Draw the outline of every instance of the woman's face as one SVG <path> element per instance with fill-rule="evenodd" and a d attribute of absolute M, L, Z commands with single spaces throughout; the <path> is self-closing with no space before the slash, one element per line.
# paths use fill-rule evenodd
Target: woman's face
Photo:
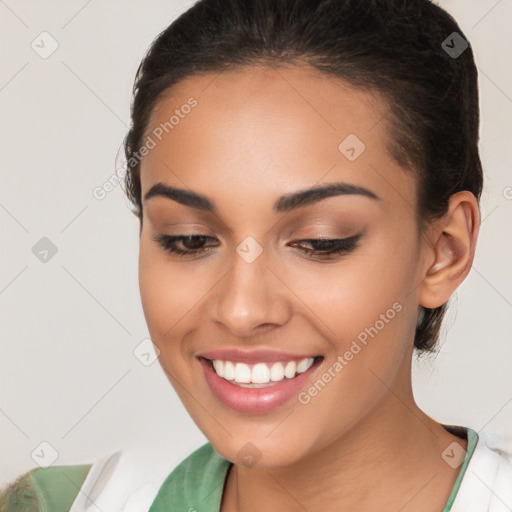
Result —
<path fill-rule="evenodd" d="M 191 77 L 179 83 L 154 109 L 144 139 L 148 151 L 141 164 L 143 219 L 140 242 L 139 279 L 143 309 L 153 343 L 158 347 L 160 363 L 191 417 L 220 454 L 235 463 L 266 467 L 287 465 L 318 452 L 356 428 L 371 430 L 374 423 L 396 415 L 400 402 L 395 396 L 399 390 L 409 389 L 412 348 L 418 313 L 421 277 L 428 263 L 428 251 L 415 226 L 416 188 L 414 179 L 397 165 L 387 149 L 386 104 L 376 96 L 304 67 L 271 69 L 251 67 L 240 71 Z M 177 240 L 171 246 L 190 254 L 173 254 L 155 239 L 159 236 L 199 235 L 199 239 Z M 307 194 L 302 201 L 290 198 L 298 192 L 344 182 L 330 194 Z M 321 239 L 347 239 L 342 244 L 311 242 Z M 217 376 L 209 359 L 223 367 L 224 377 Z M 327 255 L 328 250 L 342 248 L 341 252 Z"/>

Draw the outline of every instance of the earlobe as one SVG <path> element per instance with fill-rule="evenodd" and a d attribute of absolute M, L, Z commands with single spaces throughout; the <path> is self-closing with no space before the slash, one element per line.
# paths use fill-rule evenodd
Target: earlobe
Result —
<path fill-rule="evenodd" d="M 430 247 L 434 254 L 434 258 L 424 275 L 419 298 L 419 303 L 426 308 L 436 308 L 447 302 L 449 298 L 469 273 L 474 257 L 479 226 L 479 212 L 477 200 L 470 191 L 461 191 L 451 196 L 447 213 L 439 222 Z"/>

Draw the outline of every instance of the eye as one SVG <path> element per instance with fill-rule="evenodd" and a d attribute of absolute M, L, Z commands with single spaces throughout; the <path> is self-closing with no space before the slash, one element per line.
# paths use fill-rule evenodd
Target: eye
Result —
<path fill-rule="evenodd" d="M 182 235 L 174 236 L 162 234 L 156 234 L 151 238 L 155 241 L 165 250 L 170 253 L 179 255 L 180 256 L 192 256 L 197 254 L 206 252 L 202 246 L 205 240 L 215 240 L 215 238 L 204 235 Z M 182 243 L 185 249 L 180 248 L 175 245 L 179 242 Z"/>
<path fill-rule="evenodd" d="M 204 235 L 178 235 L 174 236 L 163 234 L 156 234 L 151 238 L 156 242 L 166 251 L 169 253 L 184 257 L 189 257 L 198 256 L 210 252 L 211 249 L 204 248 L 204 242 L 217 240 L 215 238 Z M 327 259 L 328 257 L 338 254 L 347 254 L 353 251 L 357 246 L 362 233 L 348 238 L 340 239 L 306 239 L 292 242 L 291 246 L 296 246 L 299 250 L 309 256 L 313 256 Z M 310 244 L 313 248 L 304 248 L 302 244 Z M 180 242 L 183 248 L 176 246 Z"/>
<path fill-rule="evenodd" d="M 291 244 L 296 245 L 300 242 L 309 244 L 314 247 L 312 249 L 298 248 L 309 256 L 314 256 L 326 259 L 337 254 L 347 254 L 355 250 L 358 245 L 358 241 L 362 237 L 362 233 L 348 238 L 340 239 L 310 239 L 300 240 Z"/>

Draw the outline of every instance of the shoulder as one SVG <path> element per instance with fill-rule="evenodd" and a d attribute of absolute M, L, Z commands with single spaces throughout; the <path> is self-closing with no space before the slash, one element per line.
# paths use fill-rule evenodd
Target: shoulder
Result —
<path fill-rule="evenodd" d="M 169 456 L 163 451 L 143 446 L 132 446 L 100 458 L 91 464 L 76 466 L 57 466 L 43 469 L 37 468 L 23 475 L 7 489 L 0 490 L 0 512 L 67 512 L 71 509 L 85 510 L 92 500 L 98 511 L 129 510 L 158 512 L 183 509 L 176 507 L 178 503 L 198 503 L 198 510 L 216 510 L 208 506 L 221 496 L 222 485 L 217 489 L 218 483 L 223 483 L 230 462 L 224 459 L 215 451 L 210 443 L 205 443 L 177 464 L 169 462 Z"/>
<path fill-rule="evenodd" d="M 212 445 L 208 442 L 200 447 L 183 460 L 179 465 L 175 467 L 165 480 L 158 493 L 149 512 L 156 512 L 179 509 L 189 510 L 192 503 L 198 510 L 207 509 L 218 510 L 218 502 L 221 498 L 223 486 L 228 470 L 232 463 L 221 456 L 215 451 Z"/>
<path fill-rule="evenodd" d="M 451 511 L 456 512 L 462 511 L 467 512 L 484 510 L 493 511 L 512 510 L 512 445 L 510 438 L 500 438 L 488 433 L 478 433 L 478 439 Z"/>
<path fill-rule="evenodd" d="M 91 463 L 81 465 L 53 466 L 46 468 L 34 468 L 19 477 L 5 488 L 0 491 L 0 512 L 41 512 L 45 511 L 58 512 L 67 512 L 71 506 L 78 492 L 90 469 Z"/>

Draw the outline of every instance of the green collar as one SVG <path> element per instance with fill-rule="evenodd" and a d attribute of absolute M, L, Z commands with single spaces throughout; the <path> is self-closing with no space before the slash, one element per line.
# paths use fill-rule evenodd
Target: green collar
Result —
<path fill-rule="evenodd" d="M 219 512 L 224 485 L 228 470 L 232 463 L 222 457 L 215 451 L 210 443 L 206 443 L 190 455 L 175 468 L 165 480 L 148 512 Z"/>
<path fill-rule="evenodd" d="M 469 462 L 473 454 L 479 438 L 478 433 L 469 427 L 463 427 L 466 433 L 468 443 L 467 447 L 466 454 L 460 468 L 455 482 L 446 503 L 441 512 L 449 512 L 458 492 Z M 460 427 L 442 424 L 443 428 L 456 435 L 460 435 L 456 431 Z"/>

